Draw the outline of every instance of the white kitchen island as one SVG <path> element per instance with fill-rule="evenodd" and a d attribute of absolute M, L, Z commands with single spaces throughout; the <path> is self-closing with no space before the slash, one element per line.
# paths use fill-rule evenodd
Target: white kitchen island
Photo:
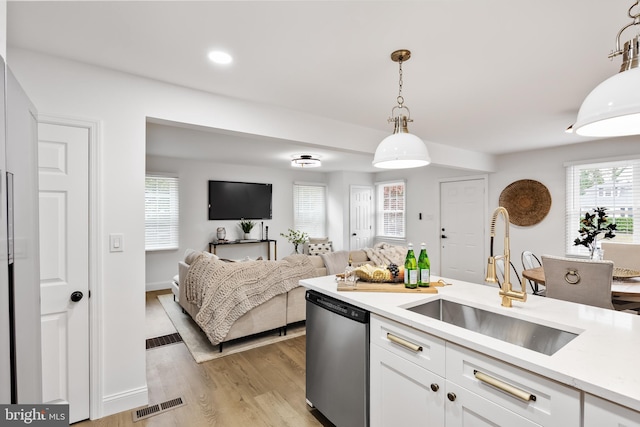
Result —
<path fill-rule="evenodd" d="M 372 315 L 393 326 L 394 322 L 429 339 L 442 340 L 453 353 L 470 350 L 491 361 L 498 369 L 522 368 L 524 375 L 535 374 L 550 383 L 557 383 L 577 396 L 577 424 L 585 427 L 615 425 L 640 426 L 640 316 L 530 295 L 525 303 L 514 301 L 512 308 L 501 307 L 497 287 L 446 279 L 452 286 L 438 287 L 438 294 L 337 291 L 337 281 L 331 276 L 301 280 L 301 285 L 370 311 Z M 550 356 L 430 318 L 405 309 L 438 298 L 476 307 L 488 311 L 578 334 L 574 339 Z M 520 425 L 545 425 L 539 419 L 536 424 L 528 421 Z M 373 347 L 376 332 L 372 329 L 371 338 Z M 443 377 L 443 383 L 450 384 L 441 372 L 435 373 Z M 462 422 L 450 423 L 445 425 L 467 425 Z M 372 415 L 372 426 L 376 424 L 376 417 Z M 556 420 L 549 425 L 563 425 Z M 447 352 L 447 363 L 453 364 Z M 526 404 L 521 404 L 522 410 L 526 413 Z M 468 365 L 477 361 L 462 361 Z"/>

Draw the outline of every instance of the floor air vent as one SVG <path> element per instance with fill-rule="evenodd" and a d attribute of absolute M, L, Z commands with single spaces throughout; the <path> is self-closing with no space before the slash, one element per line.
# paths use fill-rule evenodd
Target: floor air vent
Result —
<path fill-rule="evenodd" d="M 178 407 L 186 405 L 182 397 L 179 397 L 174 399 L 140 409 L 133 411 L 133 423 L 159 414 Z"/>
<path fill-rule="evenodd" d="M 174 333 L 165 335 L 158 337 L 146 339 L 146 348 L 147 350 L 158 347 L 170 344 L 178 343 L 183 341 L 179 333 Z"/>

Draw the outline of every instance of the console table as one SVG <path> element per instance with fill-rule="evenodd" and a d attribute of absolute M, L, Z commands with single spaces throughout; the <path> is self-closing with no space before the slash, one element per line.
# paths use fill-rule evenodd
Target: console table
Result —
<path fill-rule="evenodd" d="M 218 242 L 209 242 L 209 252 L 216 254 L 216 250 L 218 246 L 224 246 L 242 244 L 267 244 L 267 259 L 271 261 L 271 243 L 273 243 L 274 255 L 274 259 L 277 259 L 277 241 L 272 239 L 266 240 L 242 240 Z"/>

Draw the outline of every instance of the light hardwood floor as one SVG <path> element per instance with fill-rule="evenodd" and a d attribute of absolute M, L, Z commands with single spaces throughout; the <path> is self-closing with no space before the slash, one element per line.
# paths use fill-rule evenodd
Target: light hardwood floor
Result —
<path fill-rule="evenodd" d="M 184 343 L 172 344 L 147 350 L 147 378 L 150 404 L 161 403 L 181 396 L 188 404 L 134 423 L 131 410 L 94 421 L 85 421 L 74 425 L 83 427 L 96 426 L 110 427 L 213 426 L 235 427 L 286 426 L 296 427 L 313 426 L 333 426 L 321 414 L 308 408 L 305 399 L 305 337 L 301 336 L 263 347 L 228 356 L 200 364 L 195 363 Z M 146 303 L 161 305 L 153 294 Z"/>

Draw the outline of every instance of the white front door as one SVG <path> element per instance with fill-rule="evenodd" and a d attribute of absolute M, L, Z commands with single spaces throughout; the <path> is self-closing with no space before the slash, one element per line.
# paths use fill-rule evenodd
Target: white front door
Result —
<path fill-rule="evenodd" d="M 85 128 L 40 123 L 38 129 L 40 232 L 41 320 L 42 330 L 43 392 L 43 403 L 68 403 L 70 407 L 70 423 L 89 418 L 89 304 L 88 300 L 89 264 L 89 131 Z"/>
<path fill-rule="evenodd" d="M 351 186 L 350 193 L 350 251 L 372 246 L 373 236 L 374 213 L 373 204 L 373 188 L 362 186 Z"/>
<path fill-rule="evenodd" d="M 485 194 L 486 182 L 484 178 L 445 182 L 441 182 L 440 186 L 441 226 L 441 263 L 440 270 L 443 277 L 478 283 L 484 283 L 484 270 L 486 265 L 485 252 L 485 239 L 486 217 Z"/>

